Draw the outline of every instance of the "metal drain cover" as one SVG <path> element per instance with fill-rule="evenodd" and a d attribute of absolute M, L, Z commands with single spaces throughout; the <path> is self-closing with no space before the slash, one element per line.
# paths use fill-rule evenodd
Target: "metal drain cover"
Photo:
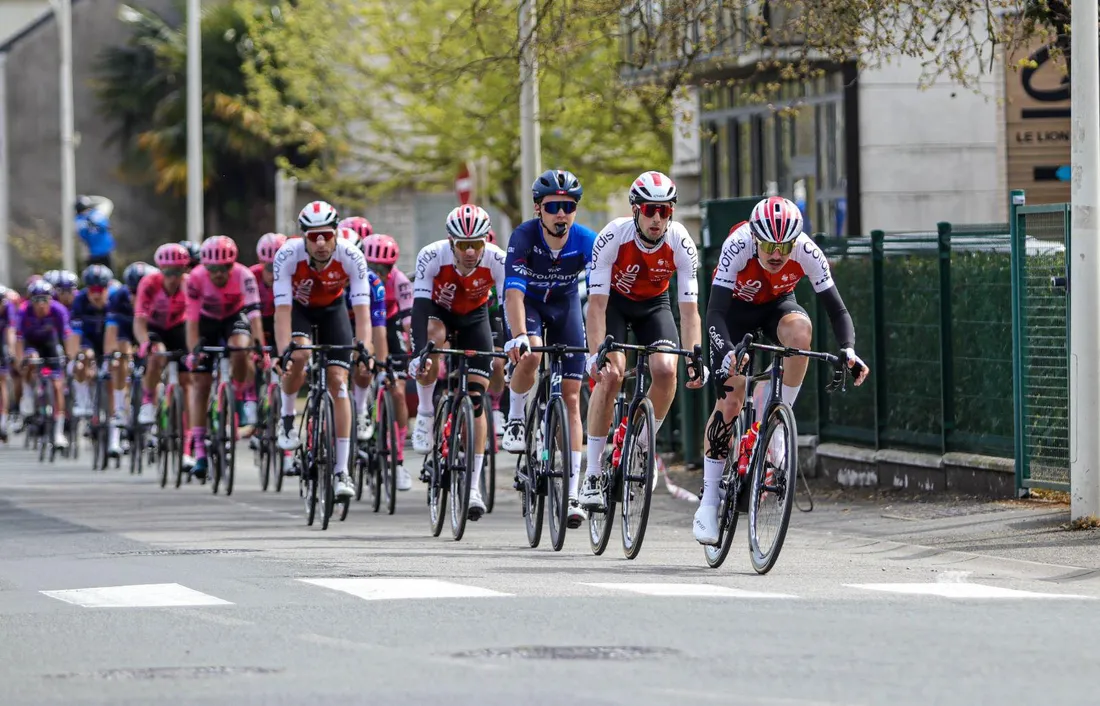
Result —
<path fill-rule="evenodd" d="M 245 676 L 275 674 L 285 671 L 281 668 L 249 667 L 202 666 L 198 667 L 167 667 L 108 669 L 90 672 L 45 675 L 49 679 L 77 679 L 81 678 L 110 681 L 154 680 L 169 679 L 189 679 L 232 676 Z"/>
<path fill-rule="evenodd" d="M 669 648 L 633 646 L 522 646 L 513 648 L 487 648 L 456 653 L 451 656 L 463 658 L 518 659 L 549 660 L 612 660 L 621 661 L 677 655 L 679 651 Z"/>

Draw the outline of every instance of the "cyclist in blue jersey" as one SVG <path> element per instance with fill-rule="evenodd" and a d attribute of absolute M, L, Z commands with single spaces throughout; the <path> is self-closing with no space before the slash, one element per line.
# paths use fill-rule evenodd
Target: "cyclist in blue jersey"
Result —
<path fill-rule="evenodd" d="M 536 218 L 520 224 L 509 238 L 505 269 L 505 315 L 510 337 L 504 348 L 515 368 L 510 380 L 509 415 L 502 441 L 503 449 L 521 454 L 525 447 L 524 415 L 528 395 L 534 389 L 541 355 L 527 352 L 530 347 L 542 345 L 543 338 L 548 337 L 551 343 L 582 347 L 586 344 L 577 280 L 590 264 L 596 232 L 575 223 L 576 211 L 584 190 L 576 176 L 565 170 L 548 170 L 538 177 L 532 187 Z M 579 401 L 584 369 L 584 355 L 572 354 L 564 359 L 562 391 L 569 417 L 572 442 L 568 527 L 575 528 L 585 520 L 585 512 L 577 504 L 582 442 L 585 437 L 581 422 Z"/>
<path fill-rule="evenodd" d="M 75 210 L 75 227 L 78 235 L 88 248 L 87 265 L 100 264 L 111 269 L 115 244 L 110 227 L 109 219 L 114 207 L 113 203 L 107 198 L 99 196 L 82 196 L 77 199 Z"/>
<path fill-rule="evenodd" d="M 121 428 L 129 424 L 127 393 L 129 384 L 130 362 L 132 353 L 134 308 L 133 304 L 139 284 L 144 277 L 157 269 L 143 262 L 135 262 L 128 266 L 123 273 L 123 285 L 110 290 L 108 296 L 106 326 L 103 347 L 106 354 L 120 353 L 122 357 L 111 362 L 111 415 L 108 438 L 108 454 L 112 456 L 122 455 Z"/>
<path fill-rule="evenodd" d="M 77 294 L 70 309 L 70 325 L 73 339 L 78 345 L 77 350 L 84 353 L 85 359 L 81 362 L 73 362 L 71 374 L 74 380 L 74 397 L 73 414 L 77 417 L 87 417 L 92 415 L 92 399 L 89 383 L 94 381 L 96 373 L 96 361 L 102 359 L 107 312 L 108 290 L 113 274 L 109 268 L 100 264 L 93 264 L 86 268 L 82 274 L 83 288 Z"/>

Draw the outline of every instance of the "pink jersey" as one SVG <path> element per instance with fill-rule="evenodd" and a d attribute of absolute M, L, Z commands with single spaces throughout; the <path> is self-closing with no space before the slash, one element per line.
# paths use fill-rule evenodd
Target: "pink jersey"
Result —
<path fill-rule="evenodd" d="M 390 321 L 400 314 L 404 318 L 410 314 L 413 303 L 413 287 L 411 282 L 402 271 L 394 267 L 384 281 L 385 287 L 386 320 Z"/>
<path fill-rule="evenodd" d="M 186 321 L 198 321 L 200 317 L 217 320 L 222 320 L 243 311 L 247 314 L 250 319 L 260 316 L 260 300 L 256 280 L 249 268 L 239 263 L 234 263 L 225 287 L 218 288 L 211 280 L 209 274 L 201 264 L 191 271 L 186 289 Z"/>
<path fill-rule="evenodd" d="M 257 284 L 261 306 L 261 314 L 265 317 L 271 317 L 275 314 L 274 295 L 273 288 L 265 283 L 263 277 L 264 264 L 260 263 L 250 267 Z"/>
<path fill-rule="evenodd" d="M 173 295 L 164 290 L 164 275 L 159 271 L 155 271 L 141 279 L 134 305 L 134 318 L 145 318 L 148 326 L 159 331 L 167 331 L 184 323 L 187 305 L 186 292 L 189 276 L 184 274 L 181 283 Z"/>

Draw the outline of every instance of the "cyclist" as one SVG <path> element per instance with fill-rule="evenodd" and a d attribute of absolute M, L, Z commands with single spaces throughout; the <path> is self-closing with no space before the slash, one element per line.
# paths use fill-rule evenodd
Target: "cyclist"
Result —
<path fill-rule="evenodd" d="M 65 386 L 63 362 L 66 356 L 64 345 L 68 343 L 73 353 L 76 340 L 70 327 L 68 310 L 53 298 L 53 288 L 45 279 L 39 279 L 28 286 L 28 299 L 21 305 L 17 318 L 13 356 L 14 369 L 22 371 L 24 382 L 23 416 L 27 417 L 34 413 L 34 376 L 38 371 L 25 363 L 25 358 L 36 357 L 55 358 L 49 374 L 54 394 L 54 445 L 60 448 L 69 446 L 65 430 Z"/>
<path fill-rule="evenodd" d="M 734 423 L 744 401 L 744 377 L 736 373 L 735 361 L 742 360 L 745 352 L 735 350 L 743 336 L 760 328 L 769 339 L 785 346 L 806 349 L 812 345 L 812 324 L 807 312 L 795 301 L 794 288 L 806 276 L 827 312 L 843 356 L 856 375 L 856 385 L 862 384 L 870 370 L 854 352 L 855 329 L 833 280 L 827 258 L 809 236 L 803 233 L 802 213 L 794 203 L 782 197 L 768 197 L 756 204 L 748 221 L 734 226 L 723 244 L 706 313 L 711 362 L 714 367 L 718 398 L 707 426 L 704 444 L 704 491 L 693 522 L 693 536 L 703 545 L 718 542 L 719 485 L 730 446 Z M 785 361 L 782 399 L 793 407 L 808 366 L 808 358 L 794 357 Z M 787 441 L 777 434 L 770 444 L 777 454 Z"/>
<path fill-rule="evenodd" d="M 367 218 L 360 216 L 343 218 L 336 226 L 340 229 L 349 229 L 355 232 L 358 237 L 357 243 L 361 244 L 362 240 L 374 235 L 374 231 L 373 227 Z"/>
<path fill-rule="evenodd" d="M 503 449 L 520 454 L 525 450 L 525 408 L 528 396 L 535 385 L 541 354 L 526 352 L 528 347 L 542 345 L 545 329 L 553 343 L 581 347 L 586 344 L 577 283 L 591 261 L 596 232 L 574 222 L 583 188 L 576 176 L 565 170 L 549 170 L 538 177 L 532 186 L 536 217 L 518 226 L 509 238 L 505 285 L 505 305 L 510 339 L 504 347 L 515 367 L 511 375 L 508 420 L 502 442 Z M 583 355 L 571 354 L 564 359 L 562 389 L 568 415 L 572 440 L 569 493 L 572 500 L 577 501 L 584 430 L 580 419 L 580 388 L 584 371 Z M 586 516 L 581 508 L 571 502 L 568 519 L 570 528 L 579 526 Z"/>
<path fill-rule="evenodd" d="M 45 273 L 43 277 L 54 287 L 54 297 L 67 308 L 71 308 L 79 283 L 79 278 L 73 273 L 67 270 L 52 270 Z"/>
<path fill-rule="evenodd" d="M 345 241 L 338 240 L 338 214 L 334 207 L 324 201 L 315 201 L 306 205 L 299 214 L 299 227 L 303 237 L 289 240 L 279 251 L 274 264 L 275 326 L 277 347 L 284 359 L 282 398 L 282 422 L 277 445 L 284 450 L 294 450 L 302 443 L 295 427 L 296 397 L 305 381 L 305 370 L 310 358 L 309 351 L 294 351 L 298 345 L 310 345 L 313 325 L 318 329 L 318 343 L 322 345 L 351 345 L 353 340 L 370 351 L 370 293 L 366 262 L 358 249 Z M 351 419 L 347 380 L 351 351 L 332 351 L 328 357 L 327 383 L 334 402 L 336 432 L 335 495 L 341 498 L 351 497 L 355 493 L 346 471 L 349 467 Z M 344 298 L 344 288 L 350 289 L 350 300 L 356 316 L 354 337 Z"/>
<path fill-rule="evenodd" d="M 193 353 L 202 345 L 246 348 L 252 339 L 263 346 L 264 340 L 257 283 L 250 270 L 237 261 L 238 250 L 234 241 L 226 236 L 212 236 L 204 241 L 200 249 L 200 266 L 191 271 L 186 284 L 186 346 L 192 352 L 187 363 L 192 375 L 190 416 L 192 445 L 195 458 L 192 474 L 199 478 L 205 478 L 208 465 L 205 448 L 206 418 L 212 377 L 209 356 Z M 254 383 L 254 364 L 248 350 L 237 350 L 229 353 L 236 399 L 242 401 L 241 425 L 255 425 L 257 407 Z"/>
<path fill-rule="evenodd" d="M 412 282 L 396 265 L 400 254 L 397 242 L 389 235 L 375 234 L 361 240 L 364 256 L 371 270 L 383 280 L 385 309 L 386 345 L 384 349 L 376 347 L 376 351 L 385 350 L 387 355 L 408 355 L 411 351 L 411 313 L 413 302 Z M 405 391 L 406 374 L 404 369 L 395 370 L 395 380 L 392 388 L 397 426 L 397 486 L 399 490 L 408 490 L 412 484 L 411 478 L 404 467 L 404 447 L 408 429 L 408 414 Z"/>
<path fill-rule="evenodd" d="M 259 291 L 262 322 L 265 338 L 269 345 L 275 341 L 274 328 L 274 315 L 275 311 L 273 287 L 274 279 L 273 263 L 276 254 L 287 240 L 285 235 L 277 233 L 266 233 L 259 240 L 257 244 L 257 252 L 258 264 L 252 265 L 250 269 L 256 280 Z"/>
<path fill-rule="evenodd" d="M 159 246 L 153 258 L 158 269 L 145 276 L 140 282 L 134 304 L 133 325 L 134 340 L 139 344 L 138 355 L 146 360 L 146 372 L 142 384 L 143 388 L 142 403 L 137 417 L 140 424 L 152 424 L 155 420 L 156 406 L 154 394 L 166 363 L 164 356 L 149 356 L 151 352 L 168 352 L 183 353 L 188 351 L 185 319 L 187 303 L 186 286 L 188 280 L 189 254 L 185 248 L 177 243 L 171 243 Z M 182 396 L 187 410 L 191 376 L 181 370 L 180 383 L 186 393 Z M 189 428 L 189 419 L 185 411 L 183 415 L 183 423 Z M 190 467 L 194 462 L 188 458 Z"/>
<path fill-rule="evenodd" d="M 504 360 L 499 358 L 492 358 L 492 372 L 488 389 L 496 436 L 503 436 L 506 419 L 499 409 L 504 390 L 506 377 Z M 489 307 L 489 317 L 493 340 L 493 347 L 496 352 L 502 352 L 505 344 L 505 327 L 504 296 L 493 288 L 490 293 Z M 485 241 L 491 245 L 498 245 L 494 230 L 491 227 Z"/>
<path fill-rule="evenodd" d="M 14 350 L 16 317 L 16 308 L 8 296 L 9 289 L 0 284 L 0 441 L 6 442 L 8 438 L 8 422 L 9 400 L 8 393 L 9 359 Z"/>
<path fill-rule="evenodd" d="M 683 347 L 690 349 L 701 342 L 701 327 L 698 309 L 697 250 L 684 225 L 672 220 L 677 196 L 676 184 L 662 172 L 644 172 L 633 183 L 628 194 L 633 216 L 615 219 L 602 230 L 594 245 L 588 289 L 589 296 L 587 322 L 589 356 L 586 367 L 590 376 L 597 381 L 589 401 L 586 482 L 582 490 L 582 506 L 598 509 L 603 504 L 597 477 L 604 472 L 601 461 L 610 426 L 613 406 L 625 372 L 625 356 L 619 352 L 609 353 L 605 367 L 596 371 L 597 351 L 607 333 L 618 342 L 625 342 L 628 327 L 633 330 L 639 345 L 678 346 L 678 336 L 668 293 L 670 277 L 676 275 Z M 675 356 L 657 353 L 648 359 L 652 383 L 648 394 L 654 408 L 655 433 L 659 431 L 675 394 L 677 371 Z M 694 371 L 689 361 L 689 388 L 696 389 L 704 385 L 709 371 Z"/>
<path fill-rule="evenodd" d="M 69 323 L 74 339 L 78 345 L 78 350 L 84 353 L 84 361 L 70 363 L 70 373 L 75 381 L 73 413 L 75 417 L 87 417 L 93 414 L 93 402 L 90 387 L 98 374 L 97 365 L 103 358 L 108 296 L 113 273 L 103 264 L 91 264 L 82 273 L 84 288 L 77 293 L 71 306 Z"/>
<path fill-rule="evenodd" d="M 179 245 L 183 246 L 187 251 L 189 255 L 189 263 L 187 273 L 188 273 L 200 264 L 200 252 L 201 248 L 200 244 L 192 242 L 188 240 L 179 241 Z"/>
<path fill-rule="evenodd" d="M 505 264 L 504 252 L 486 241 L 491 224 L 489 215 L 483 208 L 469 204 L 451 210 L 446 222 L 447 238 L 428 245 L 418 253 L 413 292 L 412 328 L 414 353 L 423 349 L 429 340 L 440 346 L 450 337 L 456 349 L 492 351 L 492 334 L 488 314 L 489 290 L 503 291 Z M 411 358 L 408 371 L 417 382 L 418 410 L 413 437 L 414 450 L 426 454 L 433 446 L 434 405 L 433 396 L 438 375 L 439 355 L 433 355 L 423 369 L 419 368 L 419 357 Z M 478 355 L 469 362 L 468 388 L 475 417 L 474 450 L 484 450 L 486 441 L 485 395 L 491 372 L 490 358 Z M 470 481 L 469 517 L 477 520 L 487 510 L 479 490 L 484 453 L 475 453 L 473 476 Z"/>
<path fill-rule="evenodd" d="M 121 455 L 121 428 L 129 425 L 127 410 L 127 392 L 129 384 L 129 364 L 132 352 L 133 330 L 133 299 L 143 278 L 156 269 L 143 262 L 135 262 L 128 266 L 123 273 L 123 286 L 111 291 L 108 298 L 104 349 L 107 354 L 120 353 L 121 359 L 111 361 L 112 413 L 108 437 L 108 455 Z"/>

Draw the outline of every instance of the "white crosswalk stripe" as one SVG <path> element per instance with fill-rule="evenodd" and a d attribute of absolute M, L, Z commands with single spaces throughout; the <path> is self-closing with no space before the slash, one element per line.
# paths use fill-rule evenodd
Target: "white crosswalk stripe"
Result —
<path fill-rule="evenodd" d="M 41 592 L 46 596 L 78 606 L 93 608 L 163 607 L 176 607 L 229 605 L 233 603 L 200 592 L 175 583 L 167 583 L 46 591 Z"/>
<path fill-rule="evenodd" d="M 686 597 L 720 597 L 743 598 L 772 598 L 789 599 L 798 597 L 789 594 L 751 591 L 709 584 L 691 583 L 590 583 L 585 585 L 611 590 L 631 592 L 649 596 Z"/>
<path fill-rule="evenodd" d="M 938 583 L 892 583 L 870 584 L 845 584 L 846 587 L 875 591 L 905 594 L 967 599 L 1089 599 L 1093 597 L 1080 595 L 1047 593 L 1019 590 L 973 583 L 936 582 Z"/>
<path fill-rule="evenodd" d="M 478 587 L 432 579 L 372 578 L 341 578 L 337 579 L 299 579 L 301 582 L 343 592 L 365 600 L 421 599 L 479 597 L 502 597 L 512 595 Z"/>

